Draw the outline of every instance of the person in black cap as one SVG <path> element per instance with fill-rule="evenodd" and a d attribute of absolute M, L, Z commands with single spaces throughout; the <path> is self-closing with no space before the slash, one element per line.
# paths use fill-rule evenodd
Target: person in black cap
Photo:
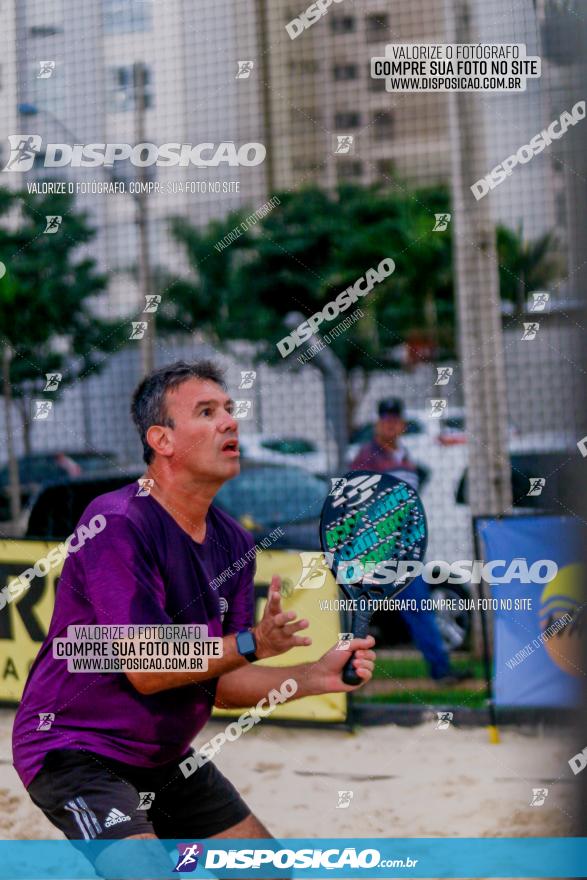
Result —
<path fill-rule="evenodd" d="M 385 398 L 378 403 L 378 419 L 374 427 L 374 438 L 362 447 L 350 465 L 350 470 L 365 470 L 386 473 L 403 480 L 419 491 L 422 472 L 410 458 L 400 439 L 405 430 L 404 409 L 403 401 L 398 398 Z M 449 655 L 443 643 L 437 624 L 434 612 L 421 609 L 422 600 L 430 598 L 429 587 L 419 576 L 402 592 L 402 597 L 416 599 L 417 611 L 399 611 L 410 630 L 414 642 L 426 660 L 432 678 L 442 684 L 453 684 L 469 676 L 469 672 L 463 672 L 452 669 Z"/>
<path fill-rule="evenodd" d="M 417 466 L 409 457 L 407 452 L 400 442 L 401 437 L 405 430 L 404 410 L 403 401 L 398 398 L 387 398 L 380 401 L 378 405 L 378 413 L 379 417 L 374 429 L 374 439 L 363 446 L 351 464 L 351 470 L 369 470 L 377 472 L 390 473 L 406 482 L 418 491 L 420 484 L 420 477 Z"/>

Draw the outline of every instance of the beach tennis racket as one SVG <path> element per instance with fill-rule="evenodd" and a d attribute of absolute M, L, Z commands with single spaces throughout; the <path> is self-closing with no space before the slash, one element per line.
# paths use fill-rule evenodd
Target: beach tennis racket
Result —
<path fill-rule="evenodd" d="M 377 609 L 380 600 L 393 597 L 411 583 L 415 576 L 409 563 L 423 561 L 427 543 L 427 524 L 423 506 L 417 491 L 403 481 L 390 475 L 363 471 L 353 471 L 333 482 L 333 486 L 323 505 L 320 523 L 321 550 L 346 599 L 354 600 L 352 612 L 352 634 L 354 638 L 363 638 L 367 635 L 371 616 Z M 362 680 L 352 665 L 353 654 L 343 668 L 342 680 L 349 685 L 359 685 Z"/>

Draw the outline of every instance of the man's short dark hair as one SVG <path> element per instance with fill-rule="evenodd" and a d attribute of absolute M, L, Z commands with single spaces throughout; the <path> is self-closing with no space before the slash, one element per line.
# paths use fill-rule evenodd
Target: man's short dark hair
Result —
<path fill-rule="evenodd" d="M 226 386 L 223 370 L 210 360 L 201 360 L 190 363 L 179 361 L 154 371 L 144 378 L 134 392 L 131 407 L 131 415 L 139 433 L 143 448 L 143 460 L 149 465 L 155 454 L 147 442 L 146 435 L 149 428 L 154 425 L 174 427 L 173 419 L 167 414 L 166 399 L 167 392 L 178 387 L 187 380 L 194 379 L 213 381 L 226 391 Z"/>

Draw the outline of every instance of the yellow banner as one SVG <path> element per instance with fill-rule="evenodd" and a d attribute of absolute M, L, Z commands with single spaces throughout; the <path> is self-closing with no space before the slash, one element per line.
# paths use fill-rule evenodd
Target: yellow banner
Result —
<path fill-rule="evenodd" d="M 14 599 L 7 586 L 20 575 L 46 557 L 49 551 L 56 544 L 36 541 L 2 540 L 0 544 L 0 635 L 0 701 L 19 703 L 30 667 L 47 633 L 53 609 L 56 585 L 62 567 L 62 563 L 49 570 L 47 574 L 36 574 L 30 581 L 28 589 Z M 40 571 L 46 567 L 41 565 Z"/>
<path fill-rule="evenodd" d="M 0 702 L 18 703 L 31 665 L 47 633 L 51 618 L 56 588 L 62 564 L 53 566 L 39 564 L 57 544 L 37 541 L 1 540 L 0 546 Z M 317 555 L 280 551 L 260 551 L 257 557 L 257 572 L 255 580 L 257 620 L 262 613 L 272 575 L 277 574 L 282 578 L 284 610 L 293 610 L 310 621 L 311 626 L 307 633 L 313 640 L 311 647 L 294 649 L 286 655 L 261 662 L 267 665 L 287 666 L 316 660 L 336 643 L 341 626 L 338 612 L 322 610 L 318 603 L 339 596 L 336 583 L 328 571 L 319 566 L 313 577 L 305 579 L 310 588 L 298 588 L 303 576 L 303 558 Z M 335 722 L 345 722 L 347 713 L 347 699 L 345 694 L 329 694 L 305 698 L 278 707 L 272 714 L 273 718 Z M 35 564 L 39 569 L 30 580 L 28 589 L 14 597 L 7 586 Z M 234 711 L 215 710 L 215 715 L 235 715 Z"/>
<path fill-rule="evenodd" d="M 256 619 L 258 620 L 262 614 L 271 577 L 276 574 L 282 577 L 283 611 L 295 610 L 299 616 L 310 621 L 310 629 L 303 632 L 312 638 L 312 646 L 296 648 L 281 656 L 262 661 L 259 665 L 286 666 L 315 661 L 336 644 L 341 628 L 339 612 L 322 610 L 319 603 L 328 600 L 339 598 L 338 586 L 324 563 L 316 567 L 314 579 L 306 578 L 305 582 L 313 585 L 303 589 L 298 588 L 304 571 L 300 553 L 277 550 L 260 552 L 257 556 L 257 570 L 254 589 L 260 594 L 256 604 Z M 276 719 L 307 720 L 326 722 L 345 722 L 347 715 L 347 696 L 343 692 L 302 698 L 277 707 L 271 717 Z M 239 715 L 239 711 L 214 709 L 214 716 L 229 715 Z M 317 553 L 304 553 L 302 557 L 310 557 L 319 558 Z"/>

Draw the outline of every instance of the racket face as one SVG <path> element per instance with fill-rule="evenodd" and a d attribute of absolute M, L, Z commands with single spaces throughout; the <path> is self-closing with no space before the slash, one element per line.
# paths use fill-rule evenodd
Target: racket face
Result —
<path fill-rule="evenodd" d="M 389 475 L 363 471 L 352 471 L 335 483 L 323 506 L 320 524 L 320 538 L 322 551 L 342 591 L 351 599 L 367 593 L 390 597 L 407 586 L 414 578 L 409 576 L 410 562 L 420 562 L 424 557 L 427 541 L 427 526 L 424 508 L 416 490 L 403 481 Z"/>

